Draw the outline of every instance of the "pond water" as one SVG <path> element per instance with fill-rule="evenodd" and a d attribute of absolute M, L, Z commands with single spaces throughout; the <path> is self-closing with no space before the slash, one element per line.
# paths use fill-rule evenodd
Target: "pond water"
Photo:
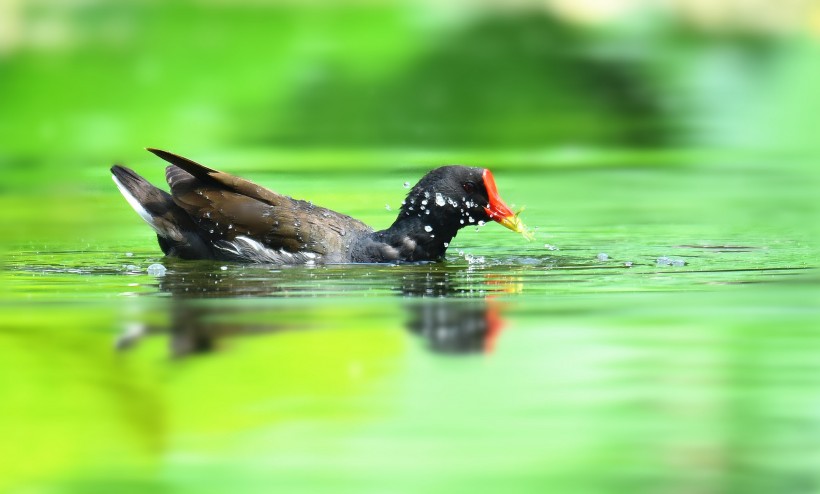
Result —
<path fill-rule="evenodd" d="M 494 224 L 462 230 L 450 246 L 446 262 L 433 264 L 283 267 L 163 259 L 151 233 L 98 171 L 87 190 L 11 192 L 0 197 L 10 233 L 5 246 L 0 341 L 0 490 L 11 492 L 272 492 L 640 492 L 816 492 L 820 487 L 820 374 L 816 256 L 811 244 L 816 230 L 816 183 L 798 170 L 696 163 L 671 166 L 534 167 L 509 165 L 494 171 L 500 192 L 508 203 L 528 206 L 521 218 L 536 232 L 531 242 Z M 422 171 L 269 172 L 222 167 L 276 190 L 351 214 L 379 228 L 389 225 L 406 189 Z M 147 271 L 157 262 L 167 269 L 161 277 Z M 162 171 L 145 173 L 155 181 Z"/>

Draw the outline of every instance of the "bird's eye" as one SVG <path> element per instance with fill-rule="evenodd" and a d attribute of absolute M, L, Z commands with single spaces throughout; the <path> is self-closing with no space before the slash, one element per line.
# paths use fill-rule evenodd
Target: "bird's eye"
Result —
<path fill-rule="evenodd" d="M 475 188 L 475 184 L 473 182 L 469 181 L 463 184 L 463 189 L 468 193 L 472 193 Z"/>

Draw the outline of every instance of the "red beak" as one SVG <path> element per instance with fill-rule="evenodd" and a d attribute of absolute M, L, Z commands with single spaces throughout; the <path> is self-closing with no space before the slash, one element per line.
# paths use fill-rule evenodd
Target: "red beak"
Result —
<path fill-rule="evenodd" d="M 485 169 L 483 173 L 483 179 L 489 200 L 489 206 L 484 208 L 486 212 L 491 219 L 499 223 L 509 229 L 516 232 L 524 232 L 524 227 L 519 218 L 515 215 L 501 198 L 498 193 L 494 178 L 490 170 Z"/>

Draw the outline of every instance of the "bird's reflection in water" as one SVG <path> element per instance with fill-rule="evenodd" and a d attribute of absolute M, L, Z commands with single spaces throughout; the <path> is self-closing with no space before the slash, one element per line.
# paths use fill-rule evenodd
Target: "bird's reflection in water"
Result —
<path fill-rule="evenodd" d="M 502 326 L 498 311 L 492 301 L 474 299 L 457 303 L 445 299 L 438 301 L 427 301 L 407 306 L 410 316 L 407 326 L 408 330 L 424 339 L 429 349 L 435 352 L 461 354 L 491 351 Z"/>
<path fill-rule="evenodd" d="M 407 329 L 422 338 L 430 350 L 438 353 L 461 354 L 491 351 L 502 327 L 502 323 L 497 302 L 488 297 L 483 289 L 476 291 L 462 288 L 459 272 L 447 271 L 435 271 L 402 277 L 400 291 L 407 299 L 405 306 L 409 314 Z M 478 280 L 471 280 L 469 286 L 484 286 L 487 280 L 481 275 Z"/>
<path fill-rule="evenodd" d="M 365 272 L 362 267 L 346 274 L 341 268 L 330 271 L 331 276 L 323 276 L 320 269 L 287 268 L 277 271 L 236 267 L 227 272 L 205 265 L 201 270 L 171 269 L 159 282 L 160 291 L 170 294 L 168 326 L 133 326 L 116 341 L 119 349 L 131 348 L 148 334 L 167 333 L 169 340 L 169 351 L 174 358 L 209 352 L 220 348 L 233 337 L 310 329 L 309 317 L 300 317 L 290 308 L 290 317 L 278 317 L 273 311 L 277 305 L 239 303 L 254 298 L 256 302 L 277 297 L 300 298 L 355 294 L 356 290 L 372 288 L 387 289 L 404 299 L 403 307 L 407 313 L 406 329 L 424 341 L 424 346 L 433 352 L 451 354 L 491 352 L 503 326 L 500 304 L 491 298 L 495 292 L 509 290 L 510 284 L 480 273 L 458 268 L 422 266 L 412 269 L 378 267 Z M 271 313 L 271 317 L 248 317 L 255 311 Z M 298 311 L 311 311 L 312 304 L 299 304 Z"/>

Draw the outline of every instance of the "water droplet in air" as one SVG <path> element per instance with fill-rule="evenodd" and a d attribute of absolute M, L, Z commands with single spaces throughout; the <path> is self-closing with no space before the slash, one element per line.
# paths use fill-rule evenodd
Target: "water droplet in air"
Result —
<path fill-rule="evenodd" d="M 484 226 L 486 223 L 483 221 L 478 221 L 478 226 Z"/>
<path fill-rule="evenodd" d="M 442 245 L 446 248 L 450 245 L 448 244 L 450 243 L 446 242 Z"/>
<path fill-rule="evenodd" d="M 441 193 L 436 193 L 436 197 L 435 202 L 438 206 L 444 206 L 446 202 L 444 198 Z"/>
<path fill-rule="evenodd" d="M 392 210 L 390 205 L 386 203 L 385 208 L 387 211 L 391 211 Z"/>
<path fill-rule="evenodd" d="M 471 223 L 474 223 L 475 221 L 475 220 L 472 216 L 468 217 L 468 221 Z"/>
<path fill-rule="evenodd" d="M 403 183 L 403 187 L 406 188 L 406 189 L 410 187 L 410 183 L 406 181 Z"/>
<path fill-rule="evenodd" d="M 225 271 L 228 269 L 227 266 L 222 266 L 221 265 L 220 270 Z"/>
<path fill-rule="evenodd" d="M 460 219 L 460 224 L 464 224 L 464 220 L 462 219 Z"/>
<path fill-rule="evenodd" d="M 430 225 L 426 225 L 425 224 L 424 229 L 426 232 L 430 232 L 432 231 L 432 227 Z"/>

